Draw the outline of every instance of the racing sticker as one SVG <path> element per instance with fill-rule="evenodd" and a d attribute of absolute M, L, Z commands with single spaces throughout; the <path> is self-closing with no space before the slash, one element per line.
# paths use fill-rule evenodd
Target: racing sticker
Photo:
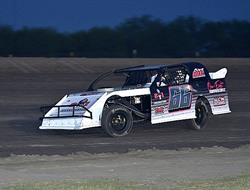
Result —
<path fill-rule="evenodd" d="M 75 106 L 79 105 L 85 107 L 87 107 L 89 105 L 90 101 L 89 102 L 88 98 L 83 98 L 85 99 L 78 101 L 80 102 L 74 102 L 69 105 L 75 105 Z M 67 101 L 70 102 L 70 100 Z"/>
<path fill-rule="evenodd" d="M 88 98 L 85 98 L 79 102 L 79 105 L 86 107 L 89 105 L 90 101 L 89 102 Z"/>
<path fill-rule="evenodd" d="M 158 106 L 160 107 L 155 107 L 155 113 L 158 114 L 164 113 L 164 107 L 162 106 Z"/>
<path fill-rule="evenodd" d="M 224 92 L 226 91 L 224 82 L 220 80 L 218 80 L 213 84 L 212 85 L 209 81 L 207 85 L 209 92 L 210 93 L 215 93 Z"/>
<path fill-rule="evenodd" d="M 193 70 L 192 77 L 193 78 L 198 78 L 205 77 L 205 75 L 204 68 L 196 68 Z"/>
<path fill-rule="evenodd" d="M 73 108 L 64 108 L 66 109 L 61 109 L 60 112 L 72 112 L 73 111 Z M 75 112 L 80 112 L 85 111 L 81 108 L 78 108 L 74 109 Z"/>
<path fill-rule="evenodd" d="M 164 97 L 164 93 L 162 92 L 158 93 L 154 93 L 153 96 L 154 100 L 162 100 Z"/>
<path fill-rule="evenodd" d="M 182 85 L 180 86 L 170 86 L 169 89 L 169 111 L 176 111 L 182 109 L 186 109 L 190 108 L 192 100 L 192 94 L 190 90 L 190 86 L 188 85 Z"/>
<path fill-rule="evenodd" d="M 225 96 L 217 96 L 219 97 L 214 97 L 214 98 L 213 102 L 214 106 L 221 106 L 226 104 Z"/>

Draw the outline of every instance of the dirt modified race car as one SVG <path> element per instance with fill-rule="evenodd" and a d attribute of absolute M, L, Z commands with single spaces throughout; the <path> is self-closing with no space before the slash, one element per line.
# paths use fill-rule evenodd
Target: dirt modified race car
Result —
<path fill-rule="evenodd" d="M 112 137 L 123 136 L 129 133 L 133 127 L 133 123 L 147 120 L 154 124 L 182 120 L 187 120 L 187 125 L 198 130 L 204 128 L 210 115 L 224 114 L 230 112 L 227 89 L 226 88 L 225 77 L 227 73 L 227 69 L 223 68 L 216 72 L 210 72 L 200 63 L 191 62 L 173 65 L 152 65 L 144 66 L 144 65 L 115 70 L 111 72 L 103 74 L 91 83 L 87 91 L 74 94 L 65 95 L 56 105 L 41 108 L 44 112 L 40 129 L 54 129 L 77 130 L 100 126 Z"/>

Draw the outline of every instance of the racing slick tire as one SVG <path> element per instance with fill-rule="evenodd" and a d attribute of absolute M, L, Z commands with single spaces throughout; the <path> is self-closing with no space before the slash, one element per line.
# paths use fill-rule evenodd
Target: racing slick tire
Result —
<path fill-rule="evenodd" d="M 206 127 L 208 119 L 209 119 L 209 108 L 205 101 L 201 100 L 203 99 L 198 99 L 195 106 L 196 116 L 196 118 L 191 120 L 188 120 L 187 123 L 189 127 L 195 130 L 200 130 L 205 127 Z"/>
<path fill-rule="evenodd" d="M 117 105 L 112 105 L 109 107 L 104 109 L 102 116 L 102 119 L 101 124 L 102 122 L 102 127 L 109 136 L 114 137 L 119 137 L 127 135 L 131 130 L 133 126 L 133 119 L 131 111 L 121 106 Z"/>

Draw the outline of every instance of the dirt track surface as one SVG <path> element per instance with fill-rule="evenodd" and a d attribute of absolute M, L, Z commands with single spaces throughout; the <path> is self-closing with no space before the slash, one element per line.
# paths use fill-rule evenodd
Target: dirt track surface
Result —
<path fill-rule="evenodd" d="M 119 154 L 115 153 L 95 154 L 78 153 L 73 155 L 63 156 L 13 156 L 6 158 L 0 158 L 0 187 L 10 184 L 15 183 L 39 182 L 62 181 L 71 180 L 75 181 L 98 180 L 109 180 L 118 179 L 122 181 L 134 182 L 141 185 L 152 185 L 165 187 L 173 187 L 180 184 L 201 181 L 211 179 L 220 179 L 226 177 L 230 177 L 250 173 L 250 146 L 247 145 L 242 147 L 234 149 L 230 149 L 219 147 L 196 149 L 187 149 L 179 151 L 169 150 L 157 150 L 131 151 L 127 153 Z"/>
<path fill-rule="evenodd" d="M 153 148 L 162 149 L 180 149 L 185 147 L 198 148 L 202 147 L 221 146 L 232 148 L 246 144 L 250 144 L 250 63 L 250 59 L 78 59 L 16 58 L 0 58 L 0 156 L 3 157 L 15 154 L 65 155 L 83 151 L 91 153 L 114 152 L 126 152 L 132 149 L 149 149 Z M 207 128 L 201 131 L 194 131 L 186 128 L 183 122 L 175 122 L 162 124 L 153 126 L 147 123 L 137 124 L 132 134 L 121 138 L 109 138 L 100 128 L 69 132 L 59 131 L 42 131 L 37 129 L 41 122 L 37 119 L 41 116 L 39 112 L 39 106 L 44 105 L 53 104 L 67 93 L 83 91 L 94 78 L 100 73 L 114 69 L 133 65 L 144 64 L 170 64 L 184 62 L 187 61 L 199 61 L 205 64 L 211 72 L 223 67 L 228 67 L 227 84 L 228 84 L 230 105 L 232 113 L 213 117 L 209 122 Z"/>

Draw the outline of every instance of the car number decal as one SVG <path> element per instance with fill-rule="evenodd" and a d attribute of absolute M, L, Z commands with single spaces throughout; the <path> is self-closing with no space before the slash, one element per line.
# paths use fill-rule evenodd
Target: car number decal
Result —
<path fill-rule="evenodd" d="M 191 86 L 187 85 L 182 85 L 180 86 L 170 86 L 169 89 L 169 111 L 176 111 L 182 109 L 186 109 L 190 108 L 192 100 L 192 94 L 189 87 Z"/>

